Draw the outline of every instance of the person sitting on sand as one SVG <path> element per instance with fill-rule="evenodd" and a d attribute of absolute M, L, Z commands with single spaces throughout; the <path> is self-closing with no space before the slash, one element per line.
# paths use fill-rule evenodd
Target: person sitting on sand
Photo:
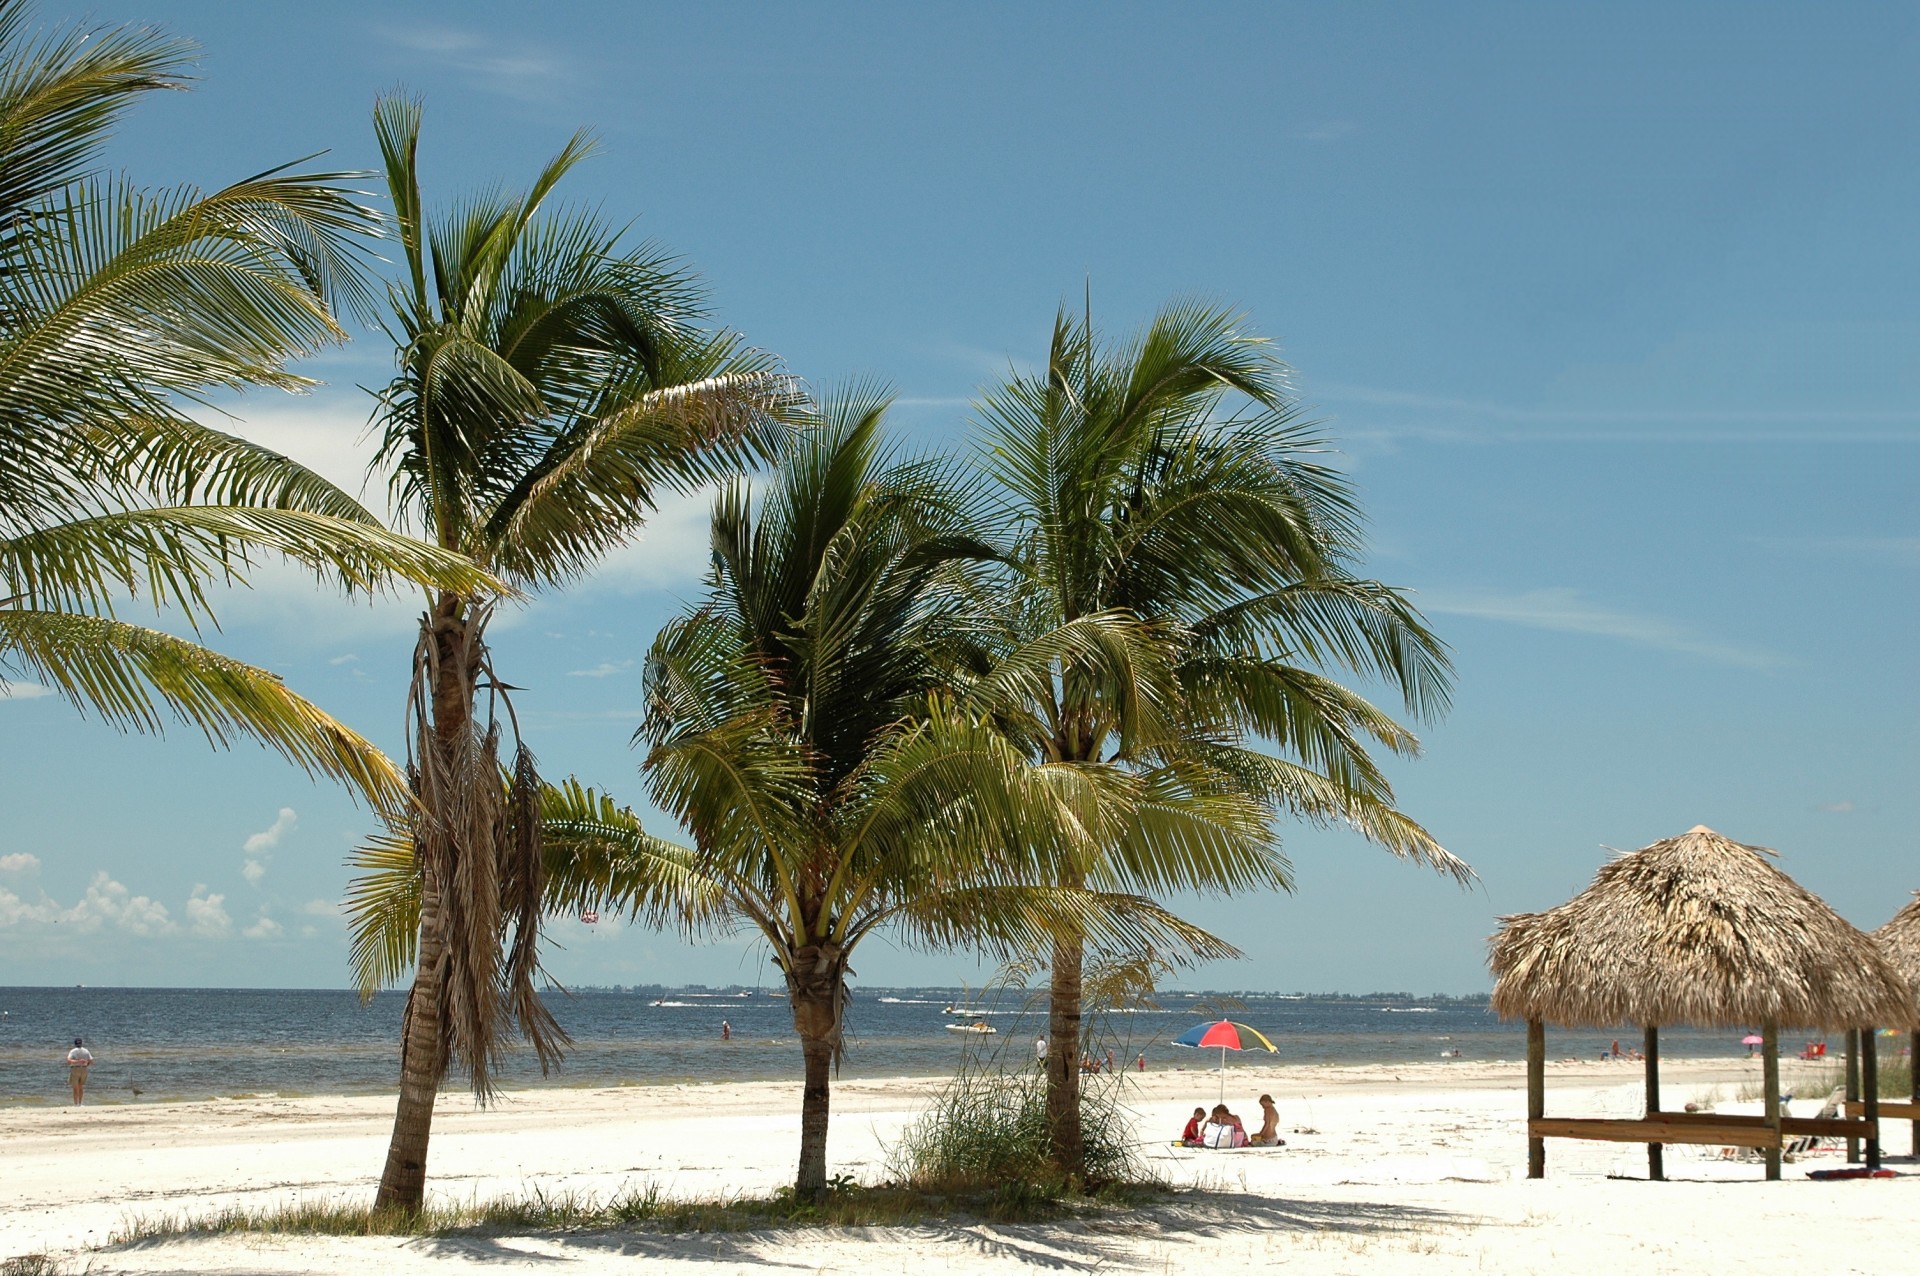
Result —
<path fill-rule="evenodd" d="M 1259 1130 L 1250 1140 L 1251 1146 L 1285 1146 L 1285 1141 L 1278 1136 L 1278 1115 L 1277 1108 L 1271 1096 L 1263 1093 L 1258 1100 L 1263 1113 L 1263 1123 Z"/>
<path fill-rule="evenodd" d="M 1241 1119 L 1222 1103 L 1215 1106 L 1202 1133 L 1202 1141 L 1205 1146 L 1217 1148 L 1228 1147 L 1244 1147 L 1248 1145 L 1248 1138 Z"/>
<path fill-rule="evenodd" d="M 1191 1117 L 1184 1127 L 1179 1141 L 1183 1146 L 1194 1147 L 1202 1146 L 1202 1127 L 1207 1115 L 1204 1107 L 1196 1107 Z"/>

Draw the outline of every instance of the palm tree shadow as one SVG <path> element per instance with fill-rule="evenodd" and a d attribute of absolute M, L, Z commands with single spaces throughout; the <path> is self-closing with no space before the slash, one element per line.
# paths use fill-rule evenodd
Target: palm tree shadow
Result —
<path fill-rule="evenodd" d="M 809 1230 L 806 1235 L 852 1239 L 933 1238 L 957 1251 L 1049 1270 L 1084 1271 L 1129 1264 L 1142 1237 L 1165 1241 L 1235 1234 L 1278 1233 L 1384 1236 L 1485 1223 L 1481 1217 L 1415 1206 L 1365 1201 L 1298 1201 L 1229 1193 L 1188 1192 L 1168 1203 L 1114 1214 L 1043 1223 L 956 1222 L 893 1228 L 880 1227 Z M 714 1233 L 580 1232 L 544 1237 L 561 1250 L 589 1250 L 631 1257 L 816 1269 L 817 1262 L 782 1256 L 796 1233 L 785 1229 Z M 467 1236 L 423 1239 L 412 1244 L 432 1254 L 483 1261 L 529 1260 L 566 1261 L 563 1255 L 535 1255 L 504 1243 L 505 1238 Z"/>

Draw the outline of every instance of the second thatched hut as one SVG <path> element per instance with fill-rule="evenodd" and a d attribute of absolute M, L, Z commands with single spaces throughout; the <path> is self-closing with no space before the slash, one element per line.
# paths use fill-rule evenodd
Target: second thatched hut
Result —
<path fill-rule="evenodd" d="M 1913 1014 L 1920 1020 L 1920 892 L 1916 892 L 1915 897 L 1888 922 L 1872 934 L 1896 969 L 1908 981 Z M 1904 1107 L 1912 1122 L 1910 1131 L 1913 1154 L 1920 1159 L 1920 1023 L 1915 1023 L 1909 1036 L 1908 1057 L 1910 1080 L 1910 1101 Z"/>
<path fill-rule="evenodd" d="M 1544 1136 L 1647 1142 L 1650 1177 L 1663 1177 L 1661 1146 L 1667 1142 L 1737 1143 L 1766 1151 L 1769 1178 L 1778 1178 L 1783 1133 L 1842 1133 L 1838 1128 L 1816 1130 L 1779 1112 L 1778 1037 L 1780 1029 L 1911 1025 L 1916 1014 L 1909 990 L 1878 945 L 1771 863 L 1769 849 L 1735 842 L 1703 826 L 1621 856 L 1601 868 L 1587 891 L 1545 912 L 1506 917 L 1492 941 L 1493 1008 L 1503 1016 L 1529 1022 L 1529 1174 L 1544 1175 Z M 1544 1024 L 1604 1028 L 1631 1021 L 1646 1030 L 1647 1118 L 1638 1122 L 1546 1121 L 1544 1117 Z M 1659 1110 L 1657 1028 L 1676 1025 L 1712 1028 L 1760 1025 L 1764 1040 L 1766 1116 L 1702 1118 Z"/>

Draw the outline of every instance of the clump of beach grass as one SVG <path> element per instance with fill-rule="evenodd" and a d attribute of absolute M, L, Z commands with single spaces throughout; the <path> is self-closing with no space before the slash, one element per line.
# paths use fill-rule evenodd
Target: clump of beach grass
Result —
<path fill-rule="evenodd" d="M 65 1276 L 66 1269 L 60 1260 L 43 1252 L 13 1256 L 0 1259 L 0 1276 Z"/>
<path fill-rule="evenodd" d="M 1063 1208 L 1069 1196 L 1103 1196 L 1160 1190 L 1162 1186 L 1150 1178 L 1134 1146 L 1132 1126 L 1119 1102 L 1118 1078 L 1081 1088 L 1087 1177 L 1077 1184 L 1066 1181 L 1052 1164 L 1046 1115 L 1046 1086 L 1039 1069 L 1005 1070 L 969 1061 L 936 1096 L 927 1110 L 907 1126 L 888 1153 L 887 1170 L 899 1184 L 921 1193 L 968 1200 L 992 1217 Z"/>

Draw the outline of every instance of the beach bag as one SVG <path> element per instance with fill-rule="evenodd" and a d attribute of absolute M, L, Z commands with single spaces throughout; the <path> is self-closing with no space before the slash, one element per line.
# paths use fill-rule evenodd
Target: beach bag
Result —
<path fill-rule="evenodd" d="M 1230 1148 L 1247 1146 L 1248 1138 L 1244 1129 L 1230 1125 L 1209 1122 L 1202 1128 L 1201 1145 L 1211 1148 Z"/>

